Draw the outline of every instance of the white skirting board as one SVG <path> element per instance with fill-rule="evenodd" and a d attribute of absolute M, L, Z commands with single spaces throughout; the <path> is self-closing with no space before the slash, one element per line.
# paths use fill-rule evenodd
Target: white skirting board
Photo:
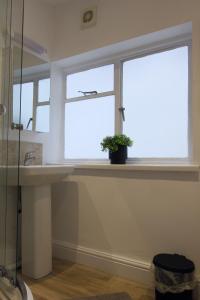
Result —
<path fill-rule="evenodd" d="M 129 259 L 108 253 L 93 249 L 75 245 L 70 243 L 56 240 L 53 240 L 53 257 L 78 263 L 97 268 L 111 274 L 118 276 L 124 277 L 146 285 L 152 288 L 154 287 L 154 276 L 153 271 L 151 266 L 151 262 L 147 262 L 142 260 L 136 259 Z M 194 300 L 200 300 L 200 276 L 197 276 L 197 286 L 196 290 L 194 294 Z"/>
<path fill-rule="evenodd" d="M 53 255 L 54 257 L 78 263 L 83 264 L 97 268 L 114 275 L 128 278 L 147 285 L 153 288 L 153 273 L 151 267 L 151 263 L 136 259 L 129 259 L 108 253 L 103 252 L 89 248 L 78 246 L 63 241 L 53 240 Z"/>

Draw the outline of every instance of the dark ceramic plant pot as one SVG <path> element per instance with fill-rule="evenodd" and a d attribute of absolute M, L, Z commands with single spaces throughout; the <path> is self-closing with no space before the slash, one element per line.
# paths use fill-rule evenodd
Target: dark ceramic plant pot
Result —
<path fill-rule="evenodd" d="M 111 164 L 124 164 L 126 163 L 127 155 L 127 146 L 118 145 L 118 150 L 114 152 L 109 151 L 109 157 Z"/>

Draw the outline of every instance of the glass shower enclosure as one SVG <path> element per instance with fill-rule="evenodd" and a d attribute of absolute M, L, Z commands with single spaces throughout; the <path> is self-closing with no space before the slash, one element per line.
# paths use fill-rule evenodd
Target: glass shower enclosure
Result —
<path fill-rule="evenodd" d="M 15 130 L 11 130 L 12 110 L 12 94 L 14 78 L 17 75 L 22 77 L 23 41 L 23 15 L 24 5 L 23 0 L 0 0 L 0 299 L 25 299 L 21 292 L 23 288 L 17 275 L 20 264 L 20 247 L 21 243 L 20 238 L 21 202 L 19 181 L 20 169 L 20 125 L 16 126 Z M 20 92 L 18 97 L 19 113 L 19 119 L 18 124 L 20 124 L 21 98 Z M 14 53 L 16 42 L 17 44 L 18 53 Z"/>

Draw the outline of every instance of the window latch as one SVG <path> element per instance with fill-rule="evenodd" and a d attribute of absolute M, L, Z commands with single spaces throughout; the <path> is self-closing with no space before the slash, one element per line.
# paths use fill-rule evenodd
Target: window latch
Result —
<path fill-rule="evenodd" d="M 30 119 L 29 117 L 29 120 L 27 124 L 26 129 L 28 129 L 30 124 L 33 120 L 32 116 Z"/>
<path fill-rule="evenodd" d="M 121 114 L 123 122 L 125 121 L 125 108 L 123 107 L 119 107 L 119 110 Z"/>
<path fill-rule="evenodd" d="M 83 96 L 96 95 L 99 93 L 96 91 L 78 91 L 78 92 L 83 94 Z"/>

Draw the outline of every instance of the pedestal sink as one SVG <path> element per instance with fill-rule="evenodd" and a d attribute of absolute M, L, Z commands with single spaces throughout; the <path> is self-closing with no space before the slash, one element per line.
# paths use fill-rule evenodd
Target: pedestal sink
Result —
<path fill-rule="evenodd" d="M 52 271 L 52 251 L 51 218 L 51 184 L 60 181 L 73 172 L 73 165 L 43 165 L 41 166 L 21 166 L 19 172 L 19 183 L 21 187 L 22 203 L 22 273 L 27 276 L 36 279 L 46 276 Z M 9 167 L 8 176 L 9 185 L 17 185 L 16 178 L 17 167 Z"/>

